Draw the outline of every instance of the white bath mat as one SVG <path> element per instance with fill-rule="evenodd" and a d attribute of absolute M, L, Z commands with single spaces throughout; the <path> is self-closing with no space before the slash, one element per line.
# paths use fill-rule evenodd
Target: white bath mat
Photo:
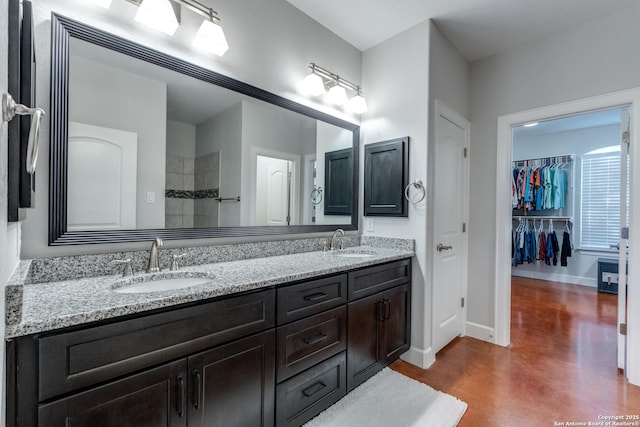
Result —
<path fill-rule="evenodd" d="M 467 408 L 467 404 L 450 395 L 437 391 L 430 387 L 387 368 L 380 372 L 352 391 L 348 395 L 304 425 L 304 427 L 407 427 L 415 426 L 446 427 L 452 427 L 457 425 Z"/>

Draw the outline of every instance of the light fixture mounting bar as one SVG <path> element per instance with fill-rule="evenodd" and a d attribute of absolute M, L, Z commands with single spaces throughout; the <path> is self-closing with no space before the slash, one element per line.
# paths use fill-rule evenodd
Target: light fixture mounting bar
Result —
<path fill-rule="evenodd" d="M 217 12 L 201 3 L 196 0 L 169 0 L 173 3 L 179 4 L 183 4 L 191 10 L 196 13 L 216 23 L 221 22 Z M 143 0 L 125 0 L 137 6 L 141 5 Z"/>
<path fill-rule="evenodd" d="M 220 20 L 216 11 L 195 0 L 173 0 L 178 1 L 182 3 L 190 9 L 195 12 L 207 18 L 208 18 L 214 22 L 219 22 Z"/>
<path fill-rule="evenodd" d="M 344 87 L 353 91 L 359 94 L 361 90 L 360 87 L 332 72 L 312 62 L 309 66 L 313 73 L 317 74 L 326 79 L 334 82 L 338 85 Z"/>

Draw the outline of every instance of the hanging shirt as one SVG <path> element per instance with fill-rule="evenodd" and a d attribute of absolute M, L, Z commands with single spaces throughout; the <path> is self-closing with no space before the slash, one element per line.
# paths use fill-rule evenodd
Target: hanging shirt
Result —
<path fill-rule="evenodd" d="M 552 209 L 554 202 L 554 189 L 553 185 L 554 179 L 554 170 L 550 168 L 546 168 L 544 191 L 545 189 L 544 199 L 544 209 Z"/>
<path fill-rule="evenodd" d="M 571 257 L 572 250 L 571 249 L 570 235 L 566 230 L 563 234 L 562 246 L 561 253 L 561 266 L 566 266 L 568 265 L 567 261 L 567 257 Z"/>
<path fill-rule="evenodd" d="M 553 184 L 554 189 L 553 206 L 554 210 L 555 209 L 565 208 L 565 196 L 567 188 L 567 177 L 566 172 L 562 169 L 555 169 Z"/>

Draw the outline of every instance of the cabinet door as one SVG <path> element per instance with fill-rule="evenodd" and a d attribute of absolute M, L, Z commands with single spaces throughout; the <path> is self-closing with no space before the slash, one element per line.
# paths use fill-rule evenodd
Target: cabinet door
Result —
<path fill-rule="evenodd" d="M 275 332 L 271 330 L 247 338 L 238 340 L 189 357 L 189 427 L 217 426 L 233 427 L 260 426 L 265 427 L 274 425 L 275 361 Z"/>
<path fill-rule="evenodd" d="M 409 283 L 401 286 L 385 291 L 383 296 L 382 305 L 384 311 L 383 320 L 381 323 L 382 332 L 381 347 L 381 355 L 384 365 L 387 365 L 399 358 L 400 355 L 409 349 L 410 343 L 410 302 Z"/>
<path fill-rule="evenodd" d="M 380 351 L 380 332 L 379 328 L 380 316 L 384 314 L 381 309 L 382 292 L 348 304 L 348 328 L 347 361 L 347 393 L 359 385 L 383 367 Z"/>
<path fill-rule="evenodd" d="M 187 384 L 186 358 L 178 361 L 125 378 L 39 407 L 38 412 L 38 425 L 50 427 L 115 427 L 132 426 L 165 427 L 185 427 L 187 416 L 186 397 Z"/>

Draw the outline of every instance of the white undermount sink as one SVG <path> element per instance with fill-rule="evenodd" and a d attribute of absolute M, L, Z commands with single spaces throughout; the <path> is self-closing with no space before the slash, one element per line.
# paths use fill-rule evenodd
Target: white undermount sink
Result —
<path fill-rule="evenodd" d="M 201 285 L 211 281 L 214 278 L 210 275 L 202 274 L 196 274 L 196 278 L 193 273 L 186 275 L 174 275 L 167 277 L 161 273 L 157 275 L 137 277 L 120 280 L 112 288 L 113 291 L 119 293 L 142 293 L 166 291 L 186 288 Z"/>

